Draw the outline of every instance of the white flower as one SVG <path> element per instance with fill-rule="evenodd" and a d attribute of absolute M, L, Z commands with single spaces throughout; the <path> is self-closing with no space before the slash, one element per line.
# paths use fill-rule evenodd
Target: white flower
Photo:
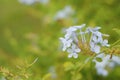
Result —
<path fill-rule="evenodd" d="M 89 47 L 89 48 L 92 52 L 97 54 L 101 52 L 100 50 L 102 46 L 107 47 L 111 45 L 108 44 L 108 40 L 104 39 L 103 40 L 103 36 L 108 36 L 105 34 L 103 34 L 98 30 L 102 28 L 98 27 L 92 28 L 89 27 L 85 29 L 82 30 L 83 27 L 84 29 L 85 25 L 86 24 L 83 24 L 79 26 L 73 26 L 65 30 L 66 34 L 65 34 L 64 38 L 59 39 L 62 41 L 63 47 L 63 51 L 65 51 L 65 50 L 69 53 L 70 53 L 68 57 L 72 57 L 73 56 L 75 58 L 79 57 L 78 56 L 78 54 L 76 54 L 81 51 L 79 51 L 77 52 L 76 49 L 79 50 L 81 49 L 79 48 L 78 49 L 79 43 L 83 44 L 87 44 L 86 48 L 87 47 Z M 81 46 L 80 46 L 81 48 L 86 46 L 83 46 L 85 45 Z M 88 42 L 86 41 L 91 40 Z M 77 46 L 77 48 L 74 47 Z"/>
<path fill-rule="evenodd" d="M 73 26 L 78 29 L 83 29 L 81 28 L 85 27 L 86 24 L 83 24 L 78 26 Z"/>
<path fill-rule="evenodd" d="M 100 53 L 100 46 L 99 46 L 93 42 L 90 42 L 90 47 L 91 51 L 96 53 L 96 54 Z"/>
<path fill-rule="evenodd" d="M 109 47 L 111 45 L 108 44 L 108 40 L 105 39 L 104 41 L 103 39 L 102 46 L 106 46 Z"/>
<path fill-rule="evenodd" d="M 35 3 L 35 2 L 39 2 L 43 4 L 46 4 L 50 1 L 48 0 L 19 0 L 20 3 L 25 3 L 23 4 L 31 5 Z"/>
<path fill-rule="evenodd" d="M 19 0 L 20 3 L 22 3 L 30 5 L 34 3 L 36 1 L 34 0 Z"/>
<path fill-rule="evenodd" d="M 92 32 L 92 33 L 99 30 L 100 28 L 101 30 L 101 27 L 97 27 L 93 28 L 89 27 L 86 29 L 86 32 L 90 32 L 88 33 Z"/>
<path fill-rule="evenodd" d="M 114 62 L 119 65 L 120 65 L 120 57 L 113 55 L 112 59 L 113 61 Z"/>
<path fill-rule="evenodd" d="M 63 49 L 61 50 L 65 51 L 68 47 L 70 47 L 73 40 L 70 39 L 68 40 L 64 38 L 60 38 L 60 39 L 63 44 Z"/>
<path fill-rule="evenodd" d="M 73 14 L 74 12 L 71 7 L 71 5 L 70 7 L 69 5 L 65 7 L 63 11 L 67 14 Z"/>
<path fill-rule="evenodd" d="M 93 32 L 92 33 L 92 38 L 91 39 L 96 43 L 101 43 L 103 41 L 102 34 L 101 32 L 97 31 Z"/>
<path fill-rule="evenodd" d="M 79 40 L 78 39 L 77 35 L 74 31 L 72 35 L 71 36 L 71 37 L 76 44 L 77 44 Z"/>
<path fill-rule="evenodd" d="M 86 32 L 90 34 L 91 33 L 92 34 L 91 37 L 90 41 L 94 41 L 96 43 L 101 43 L 103 41 L 102 34 L 102 33 L 97 30 L 102 29 L 99 27 L 93 28 L 89 28 L 89 26 L 86 31 Z"/>
<path fill-rule="evenodd" d="M 101 29 L 99 28 L 101 27 L 97 27 L 95 28 L 87 28 L 86 32 L 90 34 L 91 31 L 90 45 L 90 47 L 91 51 L 92 51 L 98 54 L 99 52 L 100 54 L 100 48 L 103 46 L 108 46 L 106 47 L 111 46 L 107 43 L 109 42 L 105 39 L 104 41 L 103 36 L 105 36 L 105 34 L 103 34 L 97 30 Z"/>
<path fill-rule="evenodd" d="M 120 57 L 113 55 L 112 59 L 110 59 L 110 55 L 106 55 L 103 53 L 102 53 L 98 55 L 93 59 L 93 63 L 94 61 L 96 63 L 95 67 L 97 71 L 98 74 L 100 75 L 107 76 L 108 74 L 108 72 L 106 68 L 107 67 L 111 68 L 111 69 L 115 67 L 115 65 L 120 65 Z M 99 62 L 95 59 L 97 58 L 101 58 L 102 60 L 103 61 Z"/>
<path fill-rule="evenodd" d="M 56 69 L 55 71 L 55 66 L 50 66 L 48 70 L 51 75 L 51 76 L 52 79 L 56 79 L 57 78 Z"/>
<path fill-rule="evenodd" d="M 68 28 L 66 31 L 68 33 L 73 32 L 77 30 L 77 28 L 73 26 L 73 27 Z"/>
<path fill-rule="evenodd" d="M 67 51 L 69 53 L 68 57 L 71 58 L 73 56 L 75 58 L 79 57 L 78 56 L 78 54 L 81 50 L 74 44 L 72 44 L 71 48 L 68 48 Z"/>
<path fill-rule="evenodd" d="M 73 26 L 67 29 L 66 28 L 66 33 L 65 37 L 66 39 L 70 38 L 73 33 L 74 35 L 77 30 L 81 30 L 84 26 L 85 28 L 85 24 L 83 24 L 79 26 Z M 77 33 L 76 32 L 76 34 L 77 34 Z"/>
<path fill-rule="evenodd" d="M 97 71 L 98 75 L 107 76 L 108 75 L 108 71 L 103 68 L 98 68 Z"/>
<path fill-rule="evenodd" d="M 78 54 L 76 53 L 72 53 L 68 55 L 68 58 L 75 57 L 73 58 L 78 58 Z"/>
<path fill-rule="evenodd" d="M 71 14 L 72 16 L 74 12 L 72 8 L 70 7 L 72 6 L 64 6 L 66 7 L 62 10 L 58 11 L 54 18 L 55 20 L 64 19 L 65 19 L 71 16 Z"/>
<path fill-rule="evenodd" d="M 67 29 L 66 32 L 65 38 L 68 39 L 72 36 L 73 32 L 75 32 L 77 29 L 75 27 L 71 27 Z"/>
<path fill-rule="evenodd" d="M 100 75 L 107 76 L 108 75 L 108 71 L 106 70 L 105 69 L 106 65 L 110 62 L 108 62 L 109 58 L 109 56 L 105 56 L 105 55 L 106 54 L 102 53 L 98 55 L 92 60 L 96 63 L 95 67 L 97 71 L 98 74 Z M 97 58 L 101 58 L 102 60 L 103 61 L 99 62 L 95 59 Z"/>

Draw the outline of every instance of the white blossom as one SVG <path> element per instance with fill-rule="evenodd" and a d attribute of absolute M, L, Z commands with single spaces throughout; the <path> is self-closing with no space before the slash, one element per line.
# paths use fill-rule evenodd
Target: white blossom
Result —
<path fill-rule="evenodd" d="M 55 66 L 50 66 L 48 70 L 48 71 L 51 75 L 52 80 L 53 79 L 56 79 L 57 78 L 57 74 L 55 68 Z"/>
<path fill-rule="evenodd" d="M 74 34 L 76 33 L 74 33 L 77 29 L 75 27 L 71 27 L 67 29 L 66 32 L 65 38 L 68 39 Z"/>
<path fill-rule="evenodd" d="M 100 46 L 93 42 L 90 42 L 90 47 L 91 51 L 97 53 L 97 54 L 100 53 Z"/>
<path fill-rule="evenodd" d="M 64 51 L 69 47 L 70 47 L 73 40 L 71 39 L 68 40 L 64 38 L 60 38 L 60 39 L 63 44 L 63 51 Z"/>
<path fill-rule="evenodd" d="M 98 55 L 93 59 L 93 63 L 94 61 L 96 63 L 95 67 L 97 71 L 98 74 L 103 76 L 107 76 L 108 74 L 108 69 L 107 71 L 106 67 L 112 68 L 111 69 L 115 67 L 115 65 L 120 65 L 120 57 L 113 55 L 112 59 L 110 59 L 110 55 L 106 55 L 103 53 L 102 53 Z M 96 58 L 100 58 L 103 60 L 101 62 L 97 61 Z"/>
<path fill-rule="evenodd" d="M 106 46 L 109 47 L 111 45 L 108 44 L 108 40 L 105 39 L 104 41 L 103 39 L 102 46 Z"/>
<path fill-rule="evenodd" d="M 37 2 L 44 4 L 46 4 L 50 1 L 48 0 L 19 0 L 20 3 L 25 3 L 23 4 L 31 5 Z"/>
<path fill-rule="evenodd" d="M 72 53 L 68 55 L 68 58 L 75 57 L 73 58 L 78 58 L 78 54 L 76 53 Z"/>
<path fill-rule="evenodd" d="M 71 54 L 68 55 L 68 57 L 72 57 L 72 55 L 75 59 L 76 57 L 77 59 L 78 55 L 77 53 L 81 52 L 80 51 L 78 52 L 75 50 L 77 49 L 73 46 L 75 46 L 80 49 L 81 50 L 80 47 L 77 46 L 79 46 L 79 42 L 81 42 L 81 44 L 87 44 L 87 48 L 88 46 L 90 50 L 94 53 L 99 54 L 101 51 L 101 47 L 109 47 L 110 45 L 108 44 L 108 40 L 106 39 L 102 39 L 104 38 L 102 37 L 107 35 L 103 34 L 98 30 L 102 29 L 99 27 L 91 28 L 89 27 L 85 29 L 83 29 L 85 26 L 85 24 L 83 24 L 79 26 L 73 26 L 65 30 L 65 34 L 66 33 L 64 37 L 59 39 L 61 40 L 61 41 L 63 45 L 63 51 L 66 51 Z M 88 37 L 86 39 L 86 36 L 90 36 Z M 88 42 L 86 41 L 91 40 Z M 82 47 L 84 47 L 83 45 Z"/>
<path fill-rule="evenodd" d="M 102 46 L 110 47 L 109 46 L 111 45 L 108 44 L 108 40 L 106 38 L 104 41 L 103 36 L 107 36 L 104 34 L 103 34 L 98 30 L 102 29 L 100 27 L 92 28 L 88 27 L 86 31 L 86 32 L 90 34 L 91 33 L 90 43 L 90 47 L 91 51 L 92 51 L 98 54 L 99 52 L 100 54 L 100 50 Z"/>
<path fill-rule="evenodd" d="M 58 11 L 54 18 L 55 20 L 64 19 L 65 19 L 71 16 L 72 14 L 73 16 L 74 10 L 70 7 L 72 6 L 64 6 L 66 7 L 62 10 Z"/>
<path fill-rule="evenodd" d="M 19 0 L 20 3 L 23 3 L 29 5 L 33 4 L 35 1 L 36 0 Z"/>
<path fill-rule="evenodd" d="M 71 58 L 73 56 L 75 58 L 79 57 L 78 56 L 77 52 L 78 54 L 81 50 L 74 44 L 72 44 L 71 48 L 68 48 L 67 51 L 69 53 L 68 57 Z"/>

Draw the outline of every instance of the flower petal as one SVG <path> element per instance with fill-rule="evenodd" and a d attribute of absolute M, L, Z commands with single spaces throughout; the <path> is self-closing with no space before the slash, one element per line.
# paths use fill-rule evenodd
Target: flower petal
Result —
<path fill-rule="evenodd" d="M 78 54 L 77 53 L 73 53 L 73 57 L 76 58 L 78 58 Z"/>

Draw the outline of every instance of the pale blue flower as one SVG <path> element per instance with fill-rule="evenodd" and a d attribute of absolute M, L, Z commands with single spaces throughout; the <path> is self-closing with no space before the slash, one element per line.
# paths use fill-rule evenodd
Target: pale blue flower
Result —
<path fill-rule="evenodd" d="M 114 62 L 119 65 L 120 65 L 120 57 L 118 56 L 113 55 L 112 58 L 113 62 Z"/>
<path fill-rule="evenodd" d="M 109 42 L 105 39 L 104 41 L 103 36 L 105 36 L 105 34 L 103 34 L 97 30 L 101 29 L 99 28 L 101 27 L 97 27 L 95 28 L 87 28 L 87 31 L 86 32 L 90 34 L 91 31 L 90 45 L 90 47 L 91 51 L 97 53 L 97 54 L 100 53 L 100 48 L 103 46 L 108 46 L 106 47 L 111 46 L 107 43 Z"/>
<path fill-rule="evenodd" d="M 73 58 L 78 58 L 78 54 L 76 53 L 70 53 L 72 54 L 68 54 L 68 58 L 75 57 Z"/>
<path fill-rule="evenodd" d="M 107 76 L 108 74 L 108 72 L 105 68 L 109 62 L 108 63 L 109 57 L 110 56 L 106 56 L 104 55 L 106 54 L 102 53 L 98 55 L 92 60 L 97 64 L 95 64 L 95 68 L 96 68 L 98 74 L 103 76 Z M 103 61 L 99 62 L 95 59 L 97 58 L 101 58 L 102 60 Z"/>
<path fill-rule="evenodd" d="M 95 42 L 90 42 L 90 47 L 91 51 L 96 53 L 96 54 L 100 53 L 100 46 L 94 43 Z"/>
<path fill-rule="evenodd" d="M 74 27 L 71 27 L 67 29 L 66 28 L 66 33 L 70 33 L 76 31 L 77 29 L 77 28 L 73 26 Z"/>
<path fill-rule="evenodd" d="M 71 36 L 71 37 L 76 44 L 78 44 L 78 40 L 79 41 L 76 33 L 74 31 Z"/>
<path fill-rule="evenodd" d="M 85 27 L 85 24 L 83 24 L 79 26 L 73 26 L 67 29 L 66 28 L 66 33 L 65 38 L 67 39 L 71 37 L 76 38 L 76 36 L 74 36 L 78 33 L 75 31 L 80 30 L 84 27 Z"/>
<path fill-rule="evenodd" d="M 58 11 L 54 18 L 55 20 L 64 19 L 65 19 L 71 16 L 72 14 L 73 16 L 74 10 L 70 7 L 72 6 L 64 6 L 66 7 L 62 10 Z"/>
<path fill-rule="evenodd" d="M 67 29 L 66 32 L 65 38 L 67 39 L 71 39 L 75 42 L 77 43 L 78 41 L 77 34 L 75 32 L 76 29 L 74 28 L 69 28 L 71 29 Z"/>
<path fill-rule="evenodd" d="M 30 5 L 34 3 L 36 1 L 34 0 L 19 0 L 20 3 L 22 3 Z"/>
<path fill-rule="evenodd" d="M 65 51 L 65 50 L 69 53 L 71 53 L 67 56 L 69 57 L 73 57 L 72 56 L 77 58 L 78 56 L 77 52 L 78 54 L 80 49 L 80 48 L 77 47 L 76 49 L 75 46 L 79 46 L 79 39 L 80 41 L 81 42 L 83 43 L 81 44 L 88 44 L 91 51 L 97 54 L 101 52 L 101 50 L 100 52 L 101 47 L 105 46 L 104 47 L 108 46 L 107 47 L 109 46 L 108 42 L 109 41 L 105 39 L 104 41 L 103 36 L 109 36 L 105 34 L 103 34 L 98 30 L 102 29 L 99 27 L 91 28 L 89 27 L 84 30 L 85 29 L 81 29 L 85 27 L 85 24 L 84 24 L 77 26 L 73 26 L 65 30 L 66 33 L 64 37 L 66 38 L 63 39 L 62 37 L 61 40 L 63 44 L 63 51 Z M 89 43 L 89 45 L 87 41 L 90 40 Z M 77 51 L 78 49 L 78 53 Z M 71 41 L 68 41 L 69 40 Z"/>
<path fill-rule="evenodd" d="M 97 71 L 98 75 L 107 76 L 108 75 L 108 71 L 103 68 L 98 68 Z"/>
<path fill-rule="evenodd" d="M 63 11 L 67 14 L 73 14 L 74 12 L 72 8 L 70 7 L 72 6 L 67 5 L 64 9 Z"/>
<path fill-rule="evenodd" d="M 51 73 L 51 78 L 54 79 L 58 78 L 57 77 L 57 74 L 55 68 L 55 66 L 50 66 L 48 72 L 49 70 L 50 75 Z"/>
<path fill-rule="evenodd" d="M 72 57 L 77 58 L 78 56 L 78 54 L 81 50 L 74 44 L 73 43 L 71 47 L 67 49 L 68 54 L 69 53 L 68 57 L 71 58 Z"/>
<path fill-rule="evenodd" d="M 101 32 L 97 31 L 96 31 L 92 33 L 92 38 L 91 39 L 96 43 L 101 43 L 103 41 L 102 34 Z"/>
<path fill-rule="evenodd" d="M 20 3 L 25 3 L 23 4 L 31 5 L 35 3 L 36 2 L 43 3 L 41 4 L 46 4 L 50 1 L 48 0 L 19 0 Z"/>
<path fill-rule="evenodd" d="M 92 33 L 99 30 L 100 29 L 102 28 L 100 27 L 96 27 L 94 28 L 88 27 L 86 30 L 87 33 L 93 32 Z"/>
<path fill-rule="evenodd" d="M 106 55 L 103 53 L 99 54 L 93 59 L 93 62 L 97 63 L 95 64 L 95 68 L 96 68 L 98 74 L 100 75 L 107 76 L 108 75 L 108 71 L 107 71 L 106 67 L 108 67 L 112 69 L 116 66 L 114 65 L 120 65 L 120 57 L 113 55 L 111 59 L 110 60 L 110 55 Z M 102 60 L 103 61 L 99 62 L 95 59 L 97 58 L 101 58 Z"/>
<path fill-rule="evenodd" d="M 78 29 L 83 29 L 81 28 L 85 27 L 86 24 L 83 24 L 78 26 L 73 26 Z"/>
<path fill-rule="evenodd" d="M 60 38 L 61 42 L 62 42 L 63 46 L 62 50 L 64 51 L 69 47 L 70 47 L 73 40 L 71 39 L 68 40 L 64 38 Z"/>
<path fill-rule="evenodd" d="M 111 45 L 108 44 L 108 40 L 105 39 L 104 41 L 103 39 L 102 46 L 106 46 L 109 47 Z"/>

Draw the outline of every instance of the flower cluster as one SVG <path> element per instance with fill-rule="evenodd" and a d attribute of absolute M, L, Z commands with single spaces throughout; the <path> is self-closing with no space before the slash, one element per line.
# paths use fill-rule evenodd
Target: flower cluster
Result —
<path fill-rule="evenodd" d="M 94 58 L 91 60 L 96 63 L 95 66 L 96 69 L 98 74 L 101 75 L 106 76 L 108 75 L 108 71 L 107 71 L 106 67 L 113 68 L 114 68 L 115 64 L 120 65 L 120 57 L 114 55 L 113 54 L 112 59 L 110 54 L 106 54 L 101 51 L 101 48 L 105 47 L 109 47 L 110 45 L 108 44 L 108 40 L 103 38 L 103 37 L 107 37 L 110 36 L 106 34 L 102 34 L 99 30 L 101 29 L 101 27 L 97 27 L 93 28 L 89 27 L 85 28 L 85 24 L 83 24 L 79 26 L 73 26 L 65 30 L 66 33 L 65 36 L 60 38 L 61 41 L 63 45 L 62 49 L 63 51 L 67 51 L 69 53 L 68 56 L 69 58 L 74 57 L 74 58 L 78 58 L 78 54 L 80 53 L 87 54 L 95 54 Z M 98 61 L 97 58 L 100 58 L 101 60 L 102 61 Z M 85 61 L 87 62 L 89 58 Z"/>
<path fill-rule="evenodd" d="M 83 53 L 85 51 L 89 52 L 93 54 L 96 53 L 96 54 L 100 53 L 101 46 L 102 47 L 109 47 L 110 45 L 109 46 L 108 41 L 107 39 L 103 39 L 103 36 L 109 36 L 105 34 L 103 34 L 99 31 L 100 29 L 100 27 L 97 27 L 93 28 L 89 27 L 84 30 L 83 30 L 85 26 L 85 24 L 83 24 L 79 26 L 73 26 L 67 29 L 66 28 L 66 32 L 65 36 L 60 38 L 61 42 L 62 42 L 63 46 L 62 50 L 65 51 L 66 51 L 70 54 L 68 56 L 70 59 L 73 55 L 74 58 L 77 58 L 78 57 L 78 53 L 82 52 Z"/>
<path fill-rule="evenodd" d="M 79 41 L 77 37 L 77 35 L 80 33 L 77 33 L 78 30 L 81 31 L 81 29 L 86 25 L 84 24 L 80 26 L 77 26 L 71 27 L 66 30 L 66 34 L 63 39 L 62 36 L 60 39 L 63 45 L 63 49 L 61 50 L 65 51 L 65 50 L 69 53 L 70 53 L 68 56 L 69 58 L 73 56 L 75 58 L 79 57 L 78 56 L 78 54 L 81 50 L 78 45 L 78 41 Z"/>

